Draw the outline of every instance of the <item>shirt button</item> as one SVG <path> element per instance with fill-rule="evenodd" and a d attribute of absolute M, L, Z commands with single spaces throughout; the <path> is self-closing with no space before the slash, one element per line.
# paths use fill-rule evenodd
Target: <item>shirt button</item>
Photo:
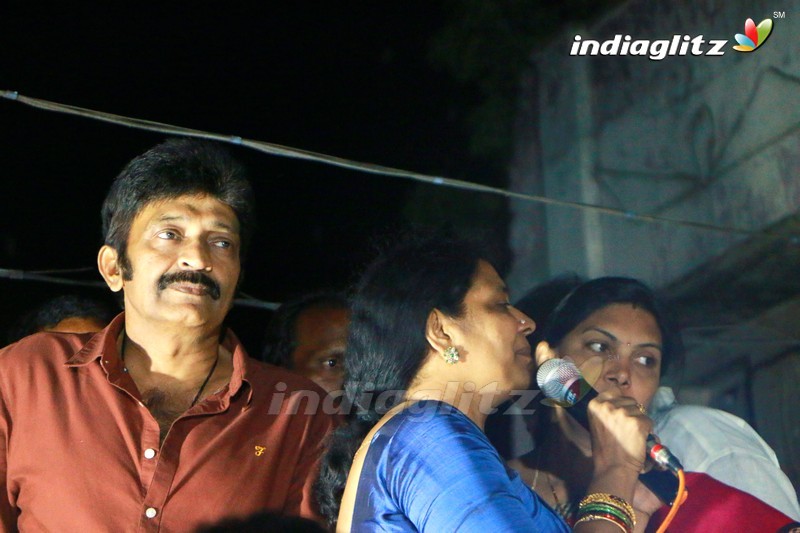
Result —
<path fill-rule="evenodd" d="M 149 448 L 144 451 L 144 457 L 147 459 L 152 459 L 156 456 L 156 452 L 153 448 Z"/>
<path fill-rule="evenodd" d="M 145 514 L 147 518 L 154 518 L 157 514 L 157 510 L 151 507 L 146 509 Z"/>

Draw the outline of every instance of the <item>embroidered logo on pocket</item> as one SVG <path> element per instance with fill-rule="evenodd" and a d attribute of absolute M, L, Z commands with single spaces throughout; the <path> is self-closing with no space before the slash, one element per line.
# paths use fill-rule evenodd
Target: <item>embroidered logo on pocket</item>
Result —
<path fill-rule="evenodd" d="M 255 455 L 260 457 L 265 452 L 266 448 L 267 447 L 255 445 Z"/>

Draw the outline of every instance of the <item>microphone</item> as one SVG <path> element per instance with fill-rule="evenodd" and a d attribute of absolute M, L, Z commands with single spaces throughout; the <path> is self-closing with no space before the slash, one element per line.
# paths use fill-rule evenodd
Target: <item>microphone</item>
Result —
<path fill-rule="evenodd" d="M 583 426 L 588 430 L 588 403 L 598 395 L 597 391 L 584 379 L 579 369 L 572 362 L 561 359 L 551 359 L 546 361 L 539 367 L 536 377 L 538 386 L 544 395 L 563 407 Z M 677 492 L 677 482 L 674 476 L 670 475 L 664 470 L 653 470 L 640 476 L 640 480 L 647 485 L 663 501 L 671 505 Z M 649 434 L 646 441 L 646 455 L 663 469 L 667 469 L 673 474 L 677 475 L 677 471 L 683 469 L 681 463 L 666 447 L 661 444 L 655 435 Z M 664 473 L 669 479 L 665 478 Z"/>
<path fill-rule="evenodd" d="M 537 384 L 545 396 L 554 400 L 567 409 L 572 416 L 587 429 L 589 429 L 587 411 L 588 403 L 598 395 L 597 391 L 584 379 L 579 369 L 572 362 L 562 359 L 551 359 L 544 362 L 537 371 Z M 675 472 L 683 468 L 678 459 L 664 446 L 660 442 L 655 435 L 651 434 L 647 436 L 646 447 L 647 454 L 657 465 Z"/>

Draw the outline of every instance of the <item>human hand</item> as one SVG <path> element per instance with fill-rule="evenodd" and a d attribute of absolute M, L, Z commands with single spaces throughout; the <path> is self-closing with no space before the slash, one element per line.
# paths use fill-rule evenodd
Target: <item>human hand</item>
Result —
<path fill-rule="evenodd" d="M 635 511 L 637 524 L 643 527 L 639 530 L 644 531 L 644 527 L 649 522 L 650 518 L 663 504 L 643 483 L 637 482 L 634 489 L 634 494 L 632 504 Z"/>
<path fill-rule="evenodd" d="M 617 389 L 611 389 L 600 394 L 588 404 L 588 409 L 593 459 L 596 473 L 610 469 L 622 467 L 638 474 L 643 471 L 646 456 L 645 441 L 652 428 L 652 422 L 644 413 L 635 399 L 621 395 Z"/>
<path fill-rule="evenodd" d="M 535 358 L 537 367 L 541 366 L 545 361 L 552 359 L 558 358 L 558 354 L 552 349 L 546 341 L 540 341 L 535 348 Z"/>

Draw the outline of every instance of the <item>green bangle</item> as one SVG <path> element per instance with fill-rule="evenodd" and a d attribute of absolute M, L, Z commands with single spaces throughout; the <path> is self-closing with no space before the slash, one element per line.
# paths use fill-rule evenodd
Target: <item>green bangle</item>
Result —
<path fill-rule="evenodd" d="M 627 527 L 616 519 L 610 515 L 600 514 L 587 514 L 576 521 L 575 526 L 583 522 L 588 522 L 598 520 L 602 520 L 610 522 L 614 524 L 620 528 L 624 533 L 632 533 L 632 529 Z"/>
<path fill-rule="evenodd" d="M 631 523 L 635 526 L 636 522 L 635 513 L 633 508 L 627 501 L 620 497 L 609 493 L 591 493 L 584 497 L 579 504 L 579 511 L 591 504 L 601 503 L 617 507 L 629 517 Z"/>
<path fill-rule="evenodd" d="M 611 514 L 622 520 L 629 529 L 633 527 L 632 518 L 628 516 L 624 509 L 622 509 L 616 506 L 600 502 L 594 502 L 592 503 L 586 504 L 579 510 L 579 516 L 586 514 L 592 514 L 598 512 L 607 514 Z"/>

